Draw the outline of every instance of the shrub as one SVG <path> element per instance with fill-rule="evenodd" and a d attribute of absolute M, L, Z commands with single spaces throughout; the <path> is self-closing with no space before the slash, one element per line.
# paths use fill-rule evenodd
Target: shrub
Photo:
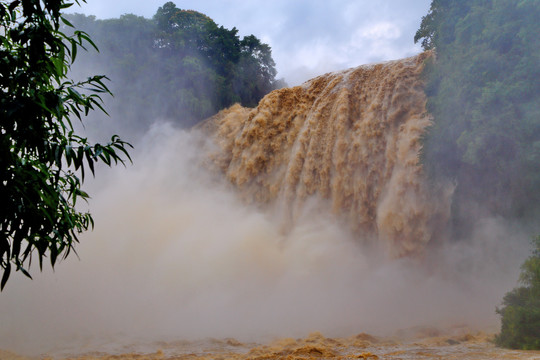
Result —
<path fill-rule="evenodd" d="M 533 240 L 534 249 L 533 254 L 522 264 L 519 281 L 522 286 L 515 288 L 506 294 L 503 300 L 503 307 L 496 310 L 498 314 L 502 317 L 501 333 L 496 336 L 496 341 L 497 345 L 508 348 L 529 350 L 534 349 L 540 349 L 540 235 Z"/>

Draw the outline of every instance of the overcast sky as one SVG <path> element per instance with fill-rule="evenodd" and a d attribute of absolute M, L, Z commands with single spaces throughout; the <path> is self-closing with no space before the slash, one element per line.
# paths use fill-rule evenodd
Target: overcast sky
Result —
<path fill-rule="evenodd" d="M 240 36 L 253 34 L 271 46 L 278 73 L 278 78 L 284 77 L 289 85 L 296 85 L 308 79 L 326 72 L 344 69 L 368 63 L 390 60 L 409 56 L 421 51 L 420 46 L 413 44 L 413 37 L 420 24 L 421 19 L 428 11 L 431 0 L 232 0 L 175 0 L 174 3 L 181 9 L 192 9 L 206 14 L 218 24 L 230 29 L 236 26 Z M 94 15 L 101 19 L 118 17 L 123 14 L 130 13 L 150 18 L 167 0 L 89 0 L 79 8 L 72 8 L 72 12 L 82 12 L 88 15 Z"/>

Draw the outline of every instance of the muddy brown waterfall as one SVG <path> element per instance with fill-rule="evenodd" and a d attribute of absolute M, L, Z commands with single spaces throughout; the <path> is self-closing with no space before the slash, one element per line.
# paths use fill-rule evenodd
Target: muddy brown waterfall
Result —
<path fill-rule="evenodd" d="M 47 268 L 31 281 L 19 277 L 0 298 L 0 359 L 4 350 L 32 356 L 73 359 L 76 354 L 113 354 L 125 359 L 152 351 L 159 358 L 197 357 L 191 352 L 205 352 L 199 358 L 253 358 L 258 354 L 247 350 L 276 338 L 306 339 L 293 341 L 294 350 L 318 344 L 343 358 L 345 350 L 335 339 L 362 333 L 391 337 L 424 329 L 454 337 L 456 331 L 498 331 L 500 323 L 494 309 L 519 276 L 519 265 L 528 254 L 526 233 L 497 219 L 478 219 L 474 238 L 440 241 L 447 218 L 452 188 L 437 192 L 426 181 L 418 158 L 422 135 L 429 124 L 421 75 L 425 55 L 378 65 L 369 65 L 319 77 L 298 87 L 272 92 L 254 110 L 235 106 L 211 118 L 200 129 L 180 130 L 169 124 L 156 123 L 134 150 L 134 166 L 119 167 L 89 183 L 96 228 L 81 237 L 77 256 L 62 262 L 54 272 Z M 415 339 L 414 345 L 374 346 L 380 358 L 386 353 L 415 352 L 421 349 Z M 442 347 L 432 354 L 456 353 L 463 358 L 466 344 L 452 345 L 441 337 Z M 224 351 L 240 351 L 235 355 L 214 355 L 217 344 L 202 339 L 218 339 Z M 364 244 L 386 247 L 389 260 Z M 269 348 L 276 358 L 299 355 Z M 478 346 L 471 342 L 472 358 L 478 358 Z M 349 351 L 370 351 L 363 345 Z M 326 336 L 308 336 L 317 330 Z M 434 249 L 425 244 L 442 244 Z M 498 354 L 484 358 L 504 358 Z"/>
<path fill-rule="evenodd" d="M 421 136 L 432 120 L 426 110 L 426 100 L 420 75 L 428 52 L 414 57 L 380 64 L 368 65 L 320 76 L 296 87 L 277 90 L 266 96 L 254 110 L 236 105 L 215 115 L 204 125 L 214 133 L 219 149 L 213 156 L 216 164 L 230 182 L 237 186 L 245 200 L 274 206 L 282 212 L 285 228 L 295 220 L 308 198 L 314 197 L 322 200 L 328 210 L 339 217 L 360 237 L 382 245 L 391 257 L 420 254 L 448 218 L 451 189 L 435 192 L 426 182 L 419 159 Z"/>

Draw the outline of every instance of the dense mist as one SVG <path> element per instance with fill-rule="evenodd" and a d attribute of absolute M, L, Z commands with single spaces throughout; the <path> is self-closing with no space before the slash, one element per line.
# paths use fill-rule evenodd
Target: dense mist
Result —
<path fill-rule="evenodd" d="M 1 315 L 0 347 L 27 354 L 84 352 L 93 350 L 122 351 L 124 345 L 135 343 L 142 347 L 154 341 L 233 337 L 243 341 L 261 341 L 276 337 L 296 337 L 319 331 L 328 336 L 343 336 L 363 332 L 379 335 L 391 335 L 400 330 L 424 328 L 485 330 L 496 331 L 498 322 L 494 310 L 506 290 L 515 283 L 519 264 L 526 254 L 528 236 L 511 223 L 496 218 L 480 220 L 472 237 L 456 243 L 435 235 L 429 247 L 413 256 L 396 258 L 392 248 L 399 249 L 399 237 L 384 247 L 372 246 L 380 241 L 373 227 L 356 229 L 345 221 L 341 212 L 333 210 L 323 192 L 315 191 L 296 204 L 293 219 L 287 219 L 286 204 L 250 201 L 214 165 L 221 146 L 209 133 L 210 121 L 199 129 L 179 130 L 172 124 L 157 121 L 134 146 L 134 164 L 107 171 L 97 168 L 97 178 L 86 183 L 92 198 L 89 207 L 95 217 L 96 229 L 83 235 L 77 250 L 79 258 L 73 257 L 59 264 L 54 273 L 47 268 L 32 281 L 15 276 L 0 298 Z M 410 82 L 411 58 L 381 67 L 367 67 L 315 79 L 311 84 L 336 83 L 338 77 L 355 83 L 366 71 L 377 75 L 381 69 Z M 417 121 L 413 112 L 398 119 L 396 130 L 404 136 L 418 137 L 420 132 L 402 133 L 404 123 Z M 398 203 L 414 201 L 414 181 Z M 309 88 L 307 84 L 292 90 L 283 90 L 280 96 L 300 96 L 298 92 Z M 257 121 L 270 112 L 261 105 Z M 388 82 L 388 86 L 400 88 L 400 79 Z M 239 124 L 252 118 L 248 115 L 234 120 Z M 423 240 L 411 238 L 410 244 L 424 245 Z M 433 228 L 429 234 L 445 233 L 442 229 Z M 316 104 L 334 99 L 325 95 Z M 415 149 L 415 141 L 401 142 Z M 344 106 L 329 106 L 331 112 Z M 314 107 L 303 114 L 315 114 Z M 408 164 L 414 170 L 418 160 Z M 263 104 L 272 105 L 271 96 Z"/>
<path fill-rule="evenodd" d="M 59 264 L 54 273 L 46 267 L 30 281 L 17 274 L 0 297 L 1 314 L 0 347 L 33 354 L 60 351 L 82 352 L 99 349 L 121 350 L 123 344 L 166 340 L 235 337 L 241 340 L 263 340 L 271 337 L 303 336 L 318 330 L 330 337 L 355 333 L 390 334 L 397 330 L 417 326 L 469 326 L 474 329 L 494 329 L 497 323 L 494 310 L 505 290 L 516 281 L 516 264 L 524 255 L 524 247 L 508 244 L 508 237 L 519 241 L 525 236 L 495 220 L 482 222 L 474 239 L 468 243 L 449 243 L 431 254 L 425 263 L 412 259 L 390 260 L 382 254 L 365 251 L 356 236 L 345 230 L 332 216 L 305 208 L 294 227 L 284 234 L 273 212 L 243 204 L 227 183 L 214 177 L 200 167 L 201 145 L 205 140 L 199 133 L 174 130 L 170 125 L 155 125 L 136 148 L 133 166 L 98 173 L 98 179 L 88 184 L 96 228 L 82 236 L 77 251 L 80 259 L 73 257 Z"/>

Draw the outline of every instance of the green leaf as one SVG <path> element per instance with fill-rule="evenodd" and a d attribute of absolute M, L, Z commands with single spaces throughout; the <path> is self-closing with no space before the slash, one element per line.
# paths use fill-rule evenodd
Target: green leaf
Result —
<path fill-rule="evenodd" d="M 74 25 L 64 17 L 62 17 L 64 16 L 60 17 L 61 21 L 66 25 L 70 27 L 74 28 Z"/>
<path fill-rule="evenodd" d="M 3 273 L 2 278 L 0 284 L 0 290 L 3 290 L 5 286 L 10 275 L 11 269 L 11 264 L 8 258 L 8 261 L 4 264 L 2 264 L 4 269 L 3 268 Z"/>
<path fill-rule="evenodd" d="M 94 160 L 92 155 L 90 151 L 85 151 L 87 162 L 93 176 L 95 176 L 94 165 Z"/>

